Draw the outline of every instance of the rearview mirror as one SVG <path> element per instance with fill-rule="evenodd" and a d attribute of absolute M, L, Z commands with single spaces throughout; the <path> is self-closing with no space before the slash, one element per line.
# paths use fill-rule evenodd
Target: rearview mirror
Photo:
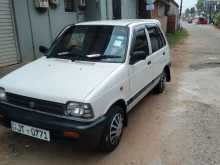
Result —
<path fill-rule="evenodd" d="M 142 51 L 137 51 L 133 52 L 130 58 L 130 64 L 132 65 L 139 61 L 147 59 L 146 58 L 146 52 Z"/>
<path fill-rule="evenodd" d="M 39 51 L 44 54 L 48 53 L 49 49 L 47 47 L 43 46 L 39 46 Z"/>

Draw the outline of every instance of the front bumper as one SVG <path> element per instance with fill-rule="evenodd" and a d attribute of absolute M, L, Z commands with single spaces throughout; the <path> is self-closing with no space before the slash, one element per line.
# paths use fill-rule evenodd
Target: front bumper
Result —
<path fill-rule="evenodd" d="M 1 124 L 5 126 L 10 128 L 10 122 L 13 121 L 24 124 L 43 129 L 49 130 L 50 132 L 51 139 L 52 141 L 58 139 L 70 139 L 64 136 L 64 132 L 69 131 L 73 131 L 79 133 L 79 138 L 73 140 L 77 140 L 87 144 L 96 145 L 100 142 L 100 139 L 102 135 L 106 125 L 106 117 L 104 116 L 92 122 L 83 122 L 75 121 L 58 117 L 48 115 L 39 113 L 38 112 L 30 111 L 26 108 L 25 108 L 4 102 L 0 102 L 0 115 L 2 116 L 1 120 Z"/>

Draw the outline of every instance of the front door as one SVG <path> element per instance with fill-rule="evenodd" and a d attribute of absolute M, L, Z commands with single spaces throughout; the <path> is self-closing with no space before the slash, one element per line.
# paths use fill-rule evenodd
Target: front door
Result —
<path fill-rule="evenodd" d="M 121 19 L 121 0 L 112 0 L 113 15 L 113 19 Z"/>
<path fill-rule="evenodd" d="M 147 91 L 150 84 L 153 79 L 152 76 L 152 69 L 151 56 L 149 56 L 149 48 L 147 36 L 146 32 L 145 27 L 138 29 L 135 31 L 135 35 L 134 40 L 132 45 L 133 47 L 131 53 L 135 52 L 136 51 L 144 51 L 146 54 L 146 59 L 144 60 L 137 61 L 135 64 L 131 65 L 130 66 L 129 72 L 130 84 L 131 93 L 130 94 L 132 97 L 129 99 L 128 104 L 129 104 L 129 108 L 136 104 L 139 100 L 140 96 L 144 94 Z"/>

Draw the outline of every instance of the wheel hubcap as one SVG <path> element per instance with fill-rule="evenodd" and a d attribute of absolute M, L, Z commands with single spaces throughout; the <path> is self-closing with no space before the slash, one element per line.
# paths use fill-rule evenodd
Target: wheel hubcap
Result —
<path fill-rule="evenodd" d="M 165 87 L 166 79 L 166 75 L 164 73 L 161 78 L 161 88 L 164 88 Z"/>
<path fill-rule="evenodd" d="M 123 118 L 121 114 L 119 113 L 117 114 L 116 114 L 112 121 L 110 129 L 110 141 L 112 145 L 113 143 L 113 145 L 117 144 L 120 139 L 122 133 L 123 125 Z"/>

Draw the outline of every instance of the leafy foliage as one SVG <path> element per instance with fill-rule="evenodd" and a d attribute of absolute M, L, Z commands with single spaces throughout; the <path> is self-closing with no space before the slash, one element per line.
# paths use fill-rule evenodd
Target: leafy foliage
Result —
<path fill-rule="evenodd" d="M 196 11 L 195 7 L 192 7 L 190 10 L 191 15 L 193 15 L 193 17 L 196 13 Z"/>
<path fill-rule="evenodd" d="M 215 15 L 214 20 L 215 25 L 220 27 L 220 12 L 219 12 Z"/>
<path fill-rule="evenodd" d="M 196 5 L 197 9 L 197 10 L 201 12 L 202 11 L 204 11 L 204 2 L 205 4 L 204 0 L 198 0 Z"/>
<path fill-rule="evenodd" d="M 191 16 L 195 16 L 196 12 L 196 11 L 195 7 L 191 7 L 193 8 L 187 8 L 185 11 L 185 16 L 187 17 Z"/>
<path fill-rule="evenodd" d="M 175 45 L 179 43 L 183 40 L 189 35 L 186 29 L 181 29 L 181 30 L 174 33 L 169 33 L 167 34 L 167 38 L 171 48 L 174 47 L 175 47 Z"/>
<path fill-rule="evenodd" d="M 190 9 L 188 7 L 185 12 L 185 15 L 188 17 L 191 13 L 190 14 Z"/>

